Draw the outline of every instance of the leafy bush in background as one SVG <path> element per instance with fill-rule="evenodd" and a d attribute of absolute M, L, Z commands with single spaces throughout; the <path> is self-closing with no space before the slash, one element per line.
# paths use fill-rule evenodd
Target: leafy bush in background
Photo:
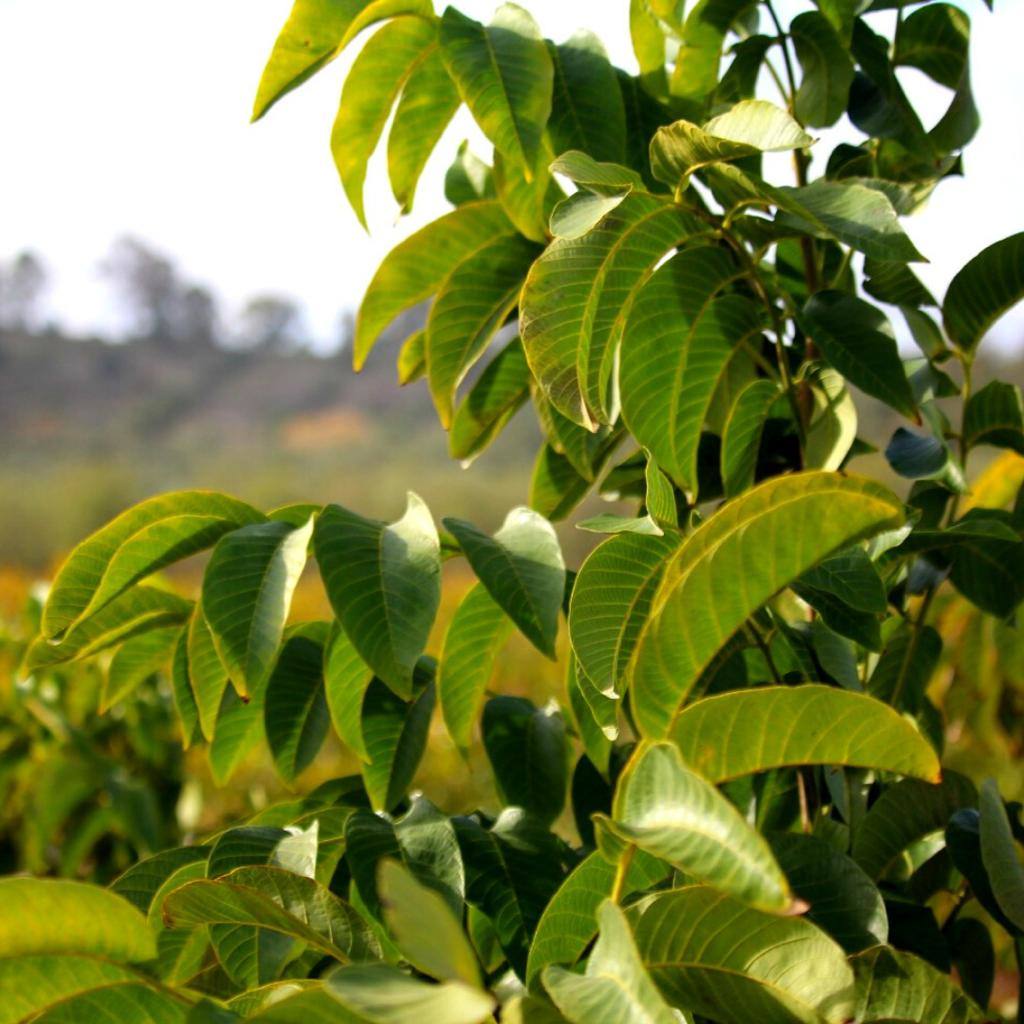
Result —
<path fill-rule="evenodd" d="M 1024 932 L 1023 827 L 990 778 L 980 785 L 942 763 L 946 742 L 965 722 L 957 691 L 965 651 L 954 651 L 945 694 L 932 687 L 951 608 L 959 608 L 983 658 L 1024 595 L 1024 522 L 1018 493 L 968 487 L 968 456 L 981 445 L 1024 453 L 1021 394 L 1002 382 L 972 387 L 973 355 L 991 324 L 1024 294 L 1024 234 L 1002 240 L 967 262 L 939 303 L 911 269 L 922 258 L 900 224 L 951 173 L 979 123 L 970 92 L 967 15 L 948 4 L 818 0 L 783 27 L 770 2 L 633 0 L 629 20 L 640 76 L 613 68 L 589 32 L 553 45 L 521 8 L 506 4 L 489 25 L 412 0 L 297 0 L 258 89 L 257 117 L 379 22 L 349 71 L 331 141 L 344 188 L 360 218 L 367 163 L 390 119 L 387 168 L 396 199 L 408 210 L 424 163 L 462 102 L 495 148 L 489 165 L 462 146 L 445 182 L 452 211 L 397 246 L 371 281 L 355 331 L 357 368 L 396 315 L 432 299 L 427 324 L 401 350 L 400 381 L 425 378 L 455 458 L 474 459 L 528 401 L 545 432 L 528 499 L 493 535 L 464 520 L 436 520 L 415 494 L 392 524 L 338 506 L 293 505 L 266 513 L 219 493 L 162 495 L 129 510 L 76 548 L 56 578 L 23 665 L 31 675 L 111 650 L 126 668 L 119 694 L 166 661 L 186 744 L 207 744 L 211 770 L 225 784 L 249 749 L 265 740 L 279 775 L 290 784 L 315 760 L 330 730 L 360 758 L 361 774 L 332 781 L 206 840 L 144 858 L 104 890 L 77 882 L 0 879 L 0 965 L 8 1019 L 183 1021 L 558 1022 L 964 1022 L 988 1020 L 997 962 Z M 479 729 L 502 807 L 451 816 L 411 788 L 437 706 L 455 745 L 467 751 Z M 567 631 L 565 708 L 489 692 L 494 667 L 515 630 L 551 659 Z M 884 450 L 894 471 L 912 482 L 904 499 L 846 467 L 873 446 L 858 435 L 854 387 L 906 417 Z M 603 514 L 575 524 L 604 537 L 575 573 L 566 568 L 554 527 L 593 489 L 635 502 L 636 515 Z M 464 559 L 477 579 L 455 612 L 436 660 L 425 655 L 447 559 Z M 947 113 L 927 130 L 902 89 L 898 68 L 919 69 L 949 94 Z M 289 623 L 291 596 L 312 555 L 335 617 Z M 194 601 L 146 583 L 155 571 L 212 548 Z M 922 355 L 902 360 L 885 306 L 904 319 Z M 831 128 L 846 114 L 854 134 L 824 153 L 809 130 Z M 792 161 L 793 183 L 779 184 L 775 153 Z M 754 96 L 762 80 L 778 86 L 780 105 Z"/>

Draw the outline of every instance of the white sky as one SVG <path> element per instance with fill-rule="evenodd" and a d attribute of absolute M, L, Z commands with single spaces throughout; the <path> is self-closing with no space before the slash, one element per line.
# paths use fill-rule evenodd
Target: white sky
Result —
<path fill-rule="evenodd" d="M 250 294 L 267 291 L 291 294 L 305 306 L 316 337 L 333 340 L 341 310 L 354 307 L 380 259 L 399 239 L 443 211 L 440 181 L 460 139 L 476 134 L 466 112 L 460 113 L 427 168 L 413 214 L 396 224 L 396 208 L 382 175 L 370 170 L 367 201 L 372 236 L 365 235 L 347 205 L 329 153 L 330 129 L 349 56 L 338 61 L 281 103 L 258 125 L 247 124 L 251 101 L 264 62 L 291 0 L 0 0 L 0 259 L 28 247 L 43 255 L 54 276 L 48 312 L 74 329 L 116 327 L 109 289 L 95 268 L 116 236 L 130 232 L 175 257 L 185 275 L 214 287 L 231 312 Z M 966 154 L 967 179 L 945 181 L 929 206 L 906 225 L 918 248 L 934 261 L 920 273 L 939 295 L 956 269 L 982 246 L 1024 228 L 1024 118 L 1024 66 L 1018 43 L 1024 36 L 1024 0 L 997 0 L 994 16 L 977 0 L 962 0 L 973 21 L 973 83 L 984 125 Z M 584 24 L 602 36 L 615 63 L 632 68 L 627 25 L 628 0 L 523 0 L 548 36 L 560 41 Z M 496 0 L 458 0 L 458 7 L 484 21 L 492 14 Z M 1024 329 L 1024 315 L 1015 315 L 995 329 L 1007 341 Z M 925 89 L 924 101 L 937 119 L 944 96 Z M 790 13 L 809 5 L 785 0 L 779 6 Z"/>

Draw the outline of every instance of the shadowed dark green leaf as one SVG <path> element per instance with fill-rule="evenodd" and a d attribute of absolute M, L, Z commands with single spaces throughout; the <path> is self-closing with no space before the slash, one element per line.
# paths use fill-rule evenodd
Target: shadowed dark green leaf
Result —
<path fill-rule="evenodd" d="M 933 785 L 914 779 L 905 779 L 888 788 L 872 806 L 854 836 L 852 856 L 873 880 L 881 877 L 894 860 L 912 843 L 930 834 L 944 829 L 951 816 L 959 809 L 976 805 L 977 795 L 973 785 L 966 777 L 946 770 L 940 783 Z"/>
<path fill-rule="evenodd" d="M 324 654 L 324 680 L 327 705 L 333 727 L 340 740 L 362 760 L 368 760 L 362 729 L 362 709 L 366 691 L 373 677 L 373 672 L 361 658 L 344 631 L 336 621 L 332 624 Z"/>
<path fill-rule="evenodd" d="M 990 245 L 966 264 L 954 277 L 945 295 L 942 305 L 944 326 L 950 338 L 968 357 L 972 356 L 978 344 L 997 320 L 1024 296 L 1024 231 Z"/>
<path fill-rule="evenodd" d="M 756 464 L 765 422 L 772 406 L 780 394 L 778 387 L 774 382 L 764 379 L 758 379 L 750 383 L 738 394 L 729 411 L 722 440 L 721 459 L 721 470 L 724 492 L 727 497 L 733 497 L 752 486 L 754 482 Z"/>
<path fill-rule="evenodd" d="M 845 112 L 854 75 L 854 66 L 848 51 L 834 28 L 822 14 L 815 12 L 803 12 L 792 20 L 789 31 L 803 74 L 795 100 L 795 113 L 803 123 L 816 127 L 826 127 L 835 123 Z"/>
<path fill-rule="evenodd" d="M 837 291 L 823 291 L 812 296 L 803 310 L 805 329 L 821 349 L 828 361 L 851 383 L 911 418 L 917 417 L 916 406 L 889 322 L 881 310 L 871 304 L 846 293 Z"/>
<path fill-rule="evenodd" d="M 426 744 L 435 701 L 435 689 L 432 679 L 424 684 L 410 704 L 403 701 L 379 680 L 374 679 L 367 689 L 362 708 L 362 731 L 369 762 L 362 765 L 364 782 L 375 809 L 389 811 L 404 797 L 421 760 Z"/>
<path fill-rule="evenodd" d="M 524 634 L 542 653 L 554 659 L 559 616 L 565 584 L 565 567 L 558 541 L 550 522 L 532 509 L 521 507 L 511 511 L 496 534 L 491 538 L 468 522 L 445 518 L 444 525 L 456 538 L 478 578 L 494 600 Z"/>
<path fill-rule="evenodd" d="M 488 701 L 484 709 L 482 724 L 483 742 L 504 804 L 521 807 L 544 824 L 552 823 L 563 810 L 568 780 L 568 752 L 564 721 L 556 706 L 537 708 L 526 698 L 499 696 Z"/>
<path fill-rule="evenodd" d="M 1016 927 L 1024 929 L 1024 870 L 1002 799 L 995 781 L 990 778 L 983 782 L 980 791 L 980 837 L 982 858 L 996 901 L 1003 912 Z"/>

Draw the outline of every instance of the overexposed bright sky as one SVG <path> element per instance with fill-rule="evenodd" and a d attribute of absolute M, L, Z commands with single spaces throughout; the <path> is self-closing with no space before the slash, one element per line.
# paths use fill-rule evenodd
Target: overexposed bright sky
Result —
<path fill-rule="evenodd" d="M 427 168 L 412 216 L 399 220 L 378 153 L 368 177 L 367 206 L 371 232 L 367 237 L 347 205 L 330 156 L 329 135 L 344 75 L 357 47 L 286 99 L 256 126 L 247 121 L 262 65 L 291 4 L 285 0 L 0 0 L 0 260 L 28 247 L 42 255 L 55 277 L 46 311 L 73 330 L 117 329 L 116 308 L 96 265 L 118 235 L 132 233 L 172 256 L 187 276 L 210 286 L 223 298 L 228 314 L 255 292 L 292 294 L 305 308 L 316 338 L 332 342 L 342 310 L 355 307 L 379 260 L 399 239 L 445 210 L 440 181 L 460 140 L 480 138 L 464 110 L 453 123 Z M 1024 163 L 1024 66 L 1018 46 L 1024 35 L 1024 0 L 998 0 L 991 15 L 979 0 L 961 0 L 973 21 L 973 85 L 984 125 L 966 154 L 967 179 L 944 181 L 928 207 L 906 224 L 912 239 L 932 263 L 920 273 L 940 295 L 957 267 L 984 245 L 1024 228 L 1024 193 L 1019 172 Z M 627 25 L 628 0 L 523 0 L 548 36 L 560 42 L 582 24 L 600 34 L 616 64 L 633 68 Z M 943 110 L 946 93 L 925 86 L 920 94 L 933 122 Z M 488 21 L 495 0 L 459 0 L 460 10 Z M 1013 315 L 995 333 L 1008 341 L 1024 329 L 1024 315 Z M 786 13 L 808 8 L 807 2 L 782 1 Z M 925 80 L 913 71 L 906 81 L 911 89 Z M 824 160 L 832 137 L 822 143 Z"/>

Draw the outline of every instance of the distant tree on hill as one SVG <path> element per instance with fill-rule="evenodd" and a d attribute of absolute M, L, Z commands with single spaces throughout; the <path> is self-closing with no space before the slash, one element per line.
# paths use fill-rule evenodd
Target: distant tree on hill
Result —
<path fill-rule="evenodd" d="M 0 267 L 0 328 L 14 330 L 26 330 L 36 325 L 39 313 L 39 302 L 48 285 L 48 274 L 42 261 L 31 251 L 23 251 L 7 264 Z"/>
<path fill-rule="evenodd" d="M 140 240 L 124 236 L 116 241 L 101 268 L 119 293 L 128 316 L 133 337 L 186 351 L 213 347 L 217 342 L 219 317 L 214 296 L 208 289 L 184 280 L 171 260 Z"/>
<path fill-rule="evenodd" d="M 265 294 L 255 296 L 248 300 L 241 313 L 238 340 L 239 346 L 253 350 L 282 353 L 295 350 L 307 341 L 301 309 L 293 300 L 282 296 Z"/>

